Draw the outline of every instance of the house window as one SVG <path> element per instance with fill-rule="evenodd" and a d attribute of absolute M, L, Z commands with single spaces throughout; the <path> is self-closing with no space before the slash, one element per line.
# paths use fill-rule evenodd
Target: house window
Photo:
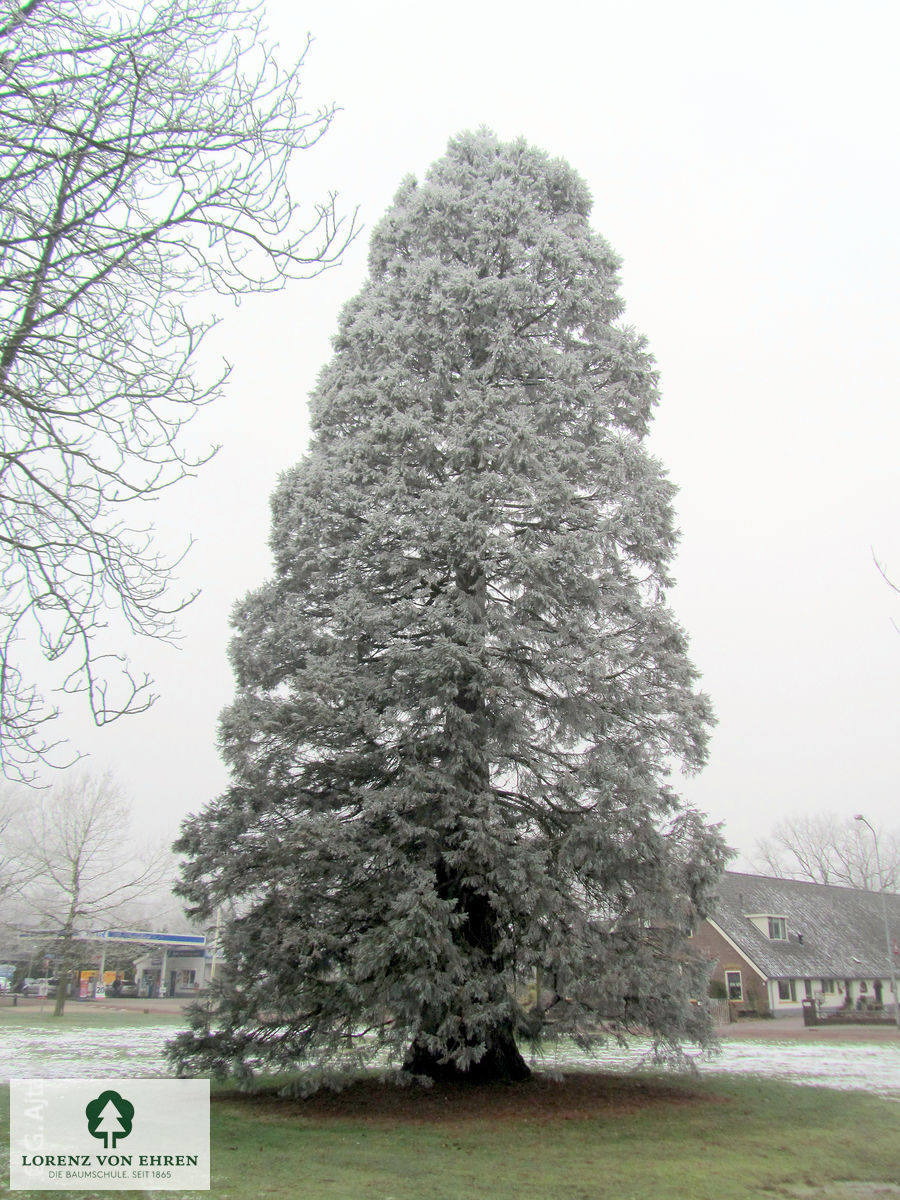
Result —
<path fill-rule="evenodd" d="M 771 940 L 788 940 L 785 917 L 768 917 L 768 935 Z"/>
<path fill-rule="evenodd" d="M 794 980 L 778 980 L 778 992 L 779 1000 L 786 1001 L 796 1001 L 796 988 Z"/>
<path fill-rule="evenodd" d="M 743 1001 L 742 979 L 740 971 L 726 971 L 725 976 L 727 993 L 729 1001 Z"/>
<path fill-rule="evenodd" d="M 822 990 L 824 994 L 835 994 L 835 979 L 822 979 Z"/>
<path fill-rule="evenodd" d="M 860 981 L 859 988 L 859 993 L 867 993 L 868 989 L 868 983 L 864 980 Z"/>

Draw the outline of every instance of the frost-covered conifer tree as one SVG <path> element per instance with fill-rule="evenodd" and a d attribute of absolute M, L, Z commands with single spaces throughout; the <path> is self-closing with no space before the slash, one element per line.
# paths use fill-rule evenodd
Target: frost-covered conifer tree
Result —
<path fill-rule="evenodd" d="M 232 654 L 239 692 L 222 717 L 221 741 L 234 780 L 228 792 L 185 825 L 179 847 L 188 857 L 183 892 L 196 912 L 207 915 L 226 900 L 235 903 L 226 938 L 228 966 L 209 1027 L 201 1021 L 172 1048 L 181 1065 L 221 1070 L 331 1062 L 351 1045 L 385 1048 L 413 1074 L 491 1080 L 528 1074 L 516 1042 L 554 1032 L 649 1028 L 663 1048 L 707 1037 L 706 1017 L 688 1001 L 705 993 L 705 974 L 683 936 L 715 883 L 725 853 L 719 834 L 681 802 L 667 781 L 674 763 L 696 769 L 703 761 L 711 712 L 664 596 L 675 542 L 671 484 L 643 445 L 657 394 L 654 366 L 641 338 L 623 324 L 615 254 L 589 226 L 588 188 L 569 166 L 519 142 L 505 145 L 486 132 L 458 136 L 421 184 L 408 178 L 372 237 L 369 280 L 343 313 L 333 355 L 312 398 L 313 442 L 298 466 L 283 476 L 272 500 L 274 577 L 237 606 Z"/>

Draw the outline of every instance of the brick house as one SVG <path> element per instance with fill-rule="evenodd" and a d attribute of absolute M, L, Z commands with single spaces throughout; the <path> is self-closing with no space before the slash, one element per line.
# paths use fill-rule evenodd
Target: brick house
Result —
<path fill-rule="evenodd" d="M 800 1014 L 804 998 L 814 1000 L 822 1009 L 891 1007 L 893 1003 L 881 894 L 877 892 L 727 871 L 721 880 L 718 896 L 709 916 L 693 933 L 694 946 L 716 963 L 711 978 L 721 983 L 734 1011 L 776 1015 Z M 900 975 L 900 895 L 885 893 L 895 975 Z"/>

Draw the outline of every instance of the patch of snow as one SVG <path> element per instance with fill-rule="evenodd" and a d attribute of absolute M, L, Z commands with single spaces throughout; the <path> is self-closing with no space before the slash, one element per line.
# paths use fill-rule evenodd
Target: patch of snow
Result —
<path fill-rule="evenodd" d="M 0 1028 L 0 1060 L 3 1079 L 36 1077 L 59 1078 L 102 1075 L 106 1077 L 158 1077 L 172 1074 L 164 1054 L 164 1043 L 175 1035 L 177 1027 L 168 1023 L 113 1030 L 98 1028 Z M 865 1091 L 900 1101 L 900 1045 L 885 1043 L 806 1044 L 790 1041 L 741 1039 L 721 1042 L 722 1053 L 711 1059 L 698 1053 L 690 1055 L 702 1075 L 721 1073 L 748 1074 L 806 1085 Z M 546 1053 L 531 1059 L 534 1068 L 553 1071 L 598 1069 L 621 1072 L 654 1068 L 649 1060 L 651 1045 L 648 1039 L 635 1039 L 627 1050 L 612 1044 L 588 1056 L 571 1043 L 548 1047 Z"/>
<path fill-rule="evenodd" d="M 69 1078 L 101 1076 L 115 1078 L 168 1076 L 172 1073 L 164 1056 L 164 1043 L 178 1031 L 171 1023 L 157 1025 L 153 1024 L 119 1030 L 84 1027 L 62 1029 L 37 1027 L 0 1029 L 0 1061 L 3 1081 L 13 1078 Z"/>

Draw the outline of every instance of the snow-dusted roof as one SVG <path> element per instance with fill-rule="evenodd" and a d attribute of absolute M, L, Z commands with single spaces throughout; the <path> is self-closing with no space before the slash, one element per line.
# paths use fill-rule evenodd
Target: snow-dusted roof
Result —
<path fill-rule="evenodd" d="M 710 910 L 710 918 L 767 978 L 846 978 L 889 977 L 889 968 L 880 893 L 843 887 L 726 871 L 720 883 L 717 900 Z M 750 914 L 786 917 L 788 941 L 772 940 L 748 918 Z M 900 894 L 885 894 L 891 940 L 900 942 Z M 895 968 L 900 974 L 900 959 L 894 958 Z"/>

